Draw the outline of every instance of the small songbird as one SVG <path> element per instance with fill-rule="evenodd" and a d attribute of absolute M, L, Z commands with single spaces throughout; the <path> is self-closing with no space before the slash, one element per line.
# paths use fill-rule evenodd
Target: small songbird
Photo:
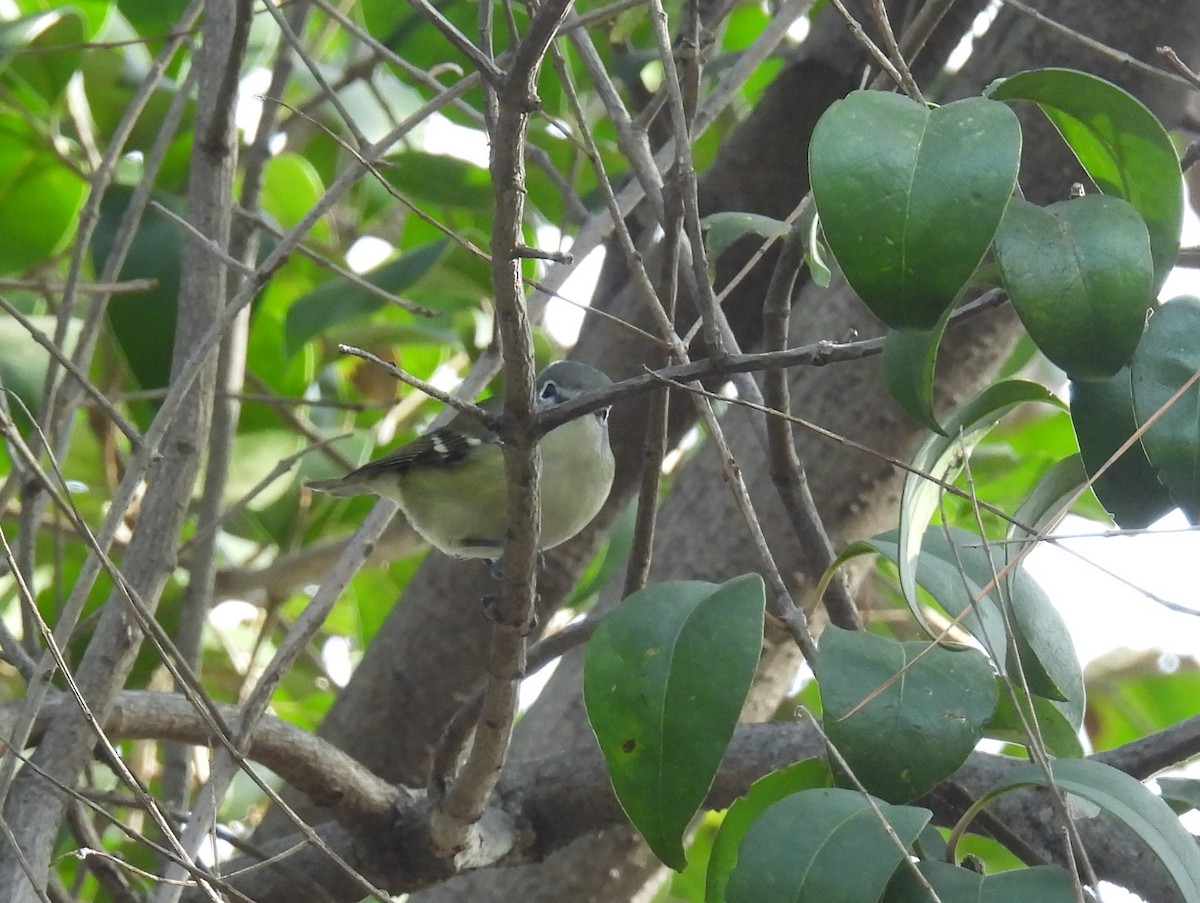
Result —
<path fill-rule="evenodd" d="M 338 479 L 310 482 L 308 487 L 338 497 L 370 493 L 396 501 L 416 531 L 438 549 L 452 556 L 496 560 L 502 555 L 505 537 L 507 484 L 502 450 L 497 436 L 475 418 L 460 413 L 447 424 Z M 545 434 L 538 443 L 541 453 L 541 549 L 551 549 L 579 533 L 597 515 L 611 489 L 615 467 L 608 434 L 608 406 L 568 421 Z M 535 387 L 536 408 L 543 411 L 613 384 L 607 375 L 587 364 L 557 360 L 539 374 Z M 480 404 L 486 412 L 499 414 L 503 400 L 493 396 Z"/>

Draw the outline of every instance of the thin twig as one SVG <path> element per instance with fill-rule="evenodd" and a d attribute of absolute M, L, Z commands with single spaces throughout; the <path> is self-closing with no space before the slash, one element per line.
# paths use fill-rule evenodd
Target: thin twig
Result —
<path fill-rule="evenodd" d="M 769 443 L 770 471 L 778 493 L 795 531 L 817 573 L 824 572 L 836 558 L 836 552 L 821 519 L 810 489 L 804 465 L 797 452 L 791 426 L 784 420 L 767 416 L 766 426 Z M 792 292 L 804 260 L 804 247 L 801 235 L 795 228 L 784 242 L 766 294 L 764 305 L 764 343 L 768 349 L 785 347 L 789 331 Z M 847 579 L 841 575 L 829 585 L 829 597 L 826 606 L 833 623 L 846 629 L 862 629 L 862 623 Z M 763 394 L 765 405 L 776 410 L 791 411 L 791 404 L 787 371 L 772 370 L 765 373 Z"/>

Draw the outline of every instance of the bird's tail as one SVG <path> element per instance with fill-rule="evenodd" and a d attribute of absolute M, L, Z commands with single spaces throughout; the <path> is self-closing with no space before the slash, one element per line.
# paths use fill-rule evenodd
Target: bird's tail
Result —
<path fill-rule="evenodd" d="M 325 480 L 311 481 L 306 484 L 308 488 L 317 491 L 336 497 L 346 497 L 361 494 L 368 491 L 360 483 L 348 482 L 341 478 Z"/>

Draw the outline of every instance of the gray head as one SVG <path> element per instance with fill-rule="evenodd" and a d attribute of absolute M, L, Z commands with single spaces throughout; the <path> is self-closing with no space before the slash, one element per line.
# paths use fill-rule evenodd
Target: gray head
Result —
<path fill-rule="evenodd" d="M 612 385 L 612 380 L 601 371 L 587 364 L 575 361 L 561 360 L 549 364 L 538 376 L 535 388 L 536 399 L 539 407 L 547 408 L 556 406 L 587 393 L 599 390 Z"/>

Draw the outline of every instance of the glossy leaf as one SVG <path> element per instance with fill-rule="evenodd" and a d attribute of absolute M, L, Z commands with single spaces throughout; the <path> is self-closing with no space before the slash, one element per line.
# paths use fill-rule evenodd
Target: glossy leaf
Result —
<path fill-rule="evenodd" d="M 727 903 L 829 903 L 833 901 L 878 901 L 911 845 L 931 818 L 930 811 L 874 801 L 899 838 L 899 846 L 885 831 L 873 807 L 861 793 L 838 788 L 804 790 L 770 806 L 747 831 L 725 889 Z"/>
<path fill-rule="evenodd" d="M 985 737 L 1021 746 L 1028 746 L 1031 741 L 1029 733 L 1034 724 L 1041 742 L 1050 754 L 1059 757 L 1080 758 L 1084 753 L 1079 735 L 1085 708 L 1085 701 L 1081 693 L 1063 702 L 1037 695 L 1029 696 L 1010 680 L 1008 687 L 1001 690 L 998 705 L 985 729 Z"/>
<path fill-rule="evenodd" d="M 933 395 L 934 375 L 938 349 L 953 307 L 948 307 L 939 322 L 930 330 L 904 329 L 889 329 L 881 361 L 881 377 L 888 392 L 904 411 L 917 422 L 938 433 L 943 432 L 933 409 Z"/>
<path fill-rule="evenodd" d="M 288 310 L 285 326 L 285 348 L 292 354 L 305 343 L 333 326 L 371 314 L 388 304 L 385 299 L 343 278 L 335 277 L 295 301 Z M 435 241 L 409 250 L 365 274 L 363 278 L 373 285 L 393 294 L 402 292 L 424 277 L 440 259 L 447 246 L 447 241 Z"/>
<path fill-rule="evenodd" d="M 924 642 L 901 643 L 861 631 L 846 631 L 831 625 L 822 633 L 815 670 L 819 678 L 826 734 L 869 793 L 899 804 L 918 798 L 960 767 L 980 739 L 997 703 L 997 689 L 990 663 L 979 651 L 965 647 L 951 648 Z"/>
<path fill-rule="evenodd" d="M 48 104 L 58 100 L 78 66 L 84 34 L 84 22 L 80 11 L 70 6 L 62 6 L 9 21 L 0 22 L 0 71 L 8 82 L 30 90 Z"/>
<path fill-rule="evenodd" d="M 1072 903 L 1076 900 L 1074 883 L 1069 873 L 1056 866 L 1041 866 L 989 875 L 982 875 L 968 869 L 938 861 L 923 861 L 917 866 L 921 874 L 938 895 L 942 903 L 1011 903 L 1018 900 L 1022 903 Z M 917 880 L 911 869 L 900 869 L 896 874 L 883 899 L 883 903 L 929 903 L 929 893 Z"/>
<path fill-rule="evenodd" d="M 495 198 L 490 176 L 486 168 L 455 157 L 412 150 L 406 150 L 401 153 L 387 156 L 388 165 L 382 169 L 387 181 L 408 198 L 447 208 L 462 208 L 482 213 L 491 209 Z"/>
<path fill-rule="evenodd" d="M 653 585 L 629 597 L 605 619 L 589 643 L 584 674 L 584 694 L 589 720 L 606 760 L 618 801 L 655 854 L 667 865 L 678 870 L 686 864 L 682 840 L 690 820 L 703 801 L 723 757 L 751 683 L 761 650 L 765 600 L 763 581 L 756 575 L 744 575 L 719 586 L 702 582 L 676 581 Z"/>
<path fill-rule="evenodd" d="M 132 372 L 142 389 L 163 388 L 169 382 L 174 343 L 181 271 L 182 240 L 179 225 L 151 206 L 142 215 L 118 278 L 151 280 L 151 288 L 135 293 L 123 293 L 110 299 L 107 308 L 108 319 Z M 100 216 L 90 249 L 96 272 L 103 272 L 116 240 L 133 190 L 123 186 L 112 186 L 101 203 Z M 182 203 L 167 195 L 156 194 L 153 199 L 173 212 L 182 215 Z"/>
<path fill-rule="evenodd" d="M 810 149 L 810 181 L 827 240 L 849 283 L 879 318 L 892 328 L 932 329 L 970 279 L 992 241 L 1016 181 L 1021 142 L 1018 120 L 1006 106 L 979 97 L 962 100 L 932 110 L 894 93 L 858 91 L 832 105 L 815 126 Z"/>
<path fill-rule="evenodd" d="M 994 83 L 985 93 L 996 100 L 1035 102 L 1053 123 L 1102 193 L 1126 199 L 1146 221 L 1152 251 L 1154 274 L 1151 295 L 1156 295 L 1175 263 L 1183 214 L 1180 168 L 1176 151 L 1166 130 L 1142 103 L 1116 85 L 1090 74 L 1067 69 L 1049 68 L 1025 72 Z"/>
<path fill-rule="evenodd" d="M 705 235 L 705 245 L 710 261 L 714 261 L 735 242 L 748 235 L 758 236 L 764 238 L 784 238 L 792 228 L 786 223 L 764 215 L 740 212 L 722 212 L 708 215 L 701 220 Z"/>
<path fill-rule="evenodd" d="M 979 536 L 960 528 L 941 528 L 927 536 L 918 561 L 917 581 L 943 610 L 981 643 L 1000 671 L 1018 685 L 1027 682 L 1035 695 L 1061 703 L 1060 710 L 1074 732 L 1080 729 L 1085 700 L 1082 669 L 1062 617 L 1033 577 L 1021 566 L 1014 567 L 1002 581 L 1003 593 L 996 587 L 996 578 L 1006 566 L 1005 548 L 999 544 L 990 545 L 990 556 Z M 894 532 L 867 541 L 866 546 L 894 561 L 899 551 Z M 1019 674 L 1010 654 L 1016 650 L 1024 675 Z M 1004 604 L 1011 614 L 1005 619 Z"/>
<path fill-rule="evenodd" d="M 937 509 L 942 487 L 933 480 L 951 481 L 962 471 L 965 457 L 1002 416 L 1016 406 L 1028 402 L 1059 403 L 1044 386 L 1024 380 L 1006 380 L 990 386 L 952 412 L 944 424 L 945 435 L 932 435 L 923 442 L 911 462 L 915 470 L 906 476 L 901 500 L 898 568 L 902 594 L 917 618 L 923 622 L 916 593 L 916 565 L 925 533 Z"/>
<path fill-rule="evenodd" d="M 819 759 L 807 759 L 766 775 L 753 783 L 746 794 L 734 802 L 726 812 L 711 850 L 704 903 L 724 903 L 726 882 L 730 873 L 738 861 L 738 850 L 746 832 L 761 813 L 774 803 L 800 791 L 832 786 L 832 777 L 826 764 Z"/>
<path fill-rule="evenodd" d="M 1159 307 L 1151 318 L 1131 366 L 1131 380 L 1135 417 L 1143 425 L 1165 406 L 1171 404 L 1142 435 L 1142 444 L 1148 459 L 1167 488 L 1173 501 L 1181 508 L 1192 524 L 1200 523 L 1200 383 L 1194 379 L 1200 368 L 1200 298 L 1179 297 Z M 1172 403 L 1171 398 L 1190 381 L 1189 387 Z"/>
<path fill-rule="evenodd" d="M 1191 834 L 1185 830 L 1170 807 L 1133 777 L 1093 759 L 1057 759 L 1050 764 L 1054 782 L 1063 791 L 1089 801 L 1120 821 L 1142 840 L 1171 876 L 1186 903 L 1200 903 L 1200 850 Z M 1031 764 L 1017 768 L 989 793 L 986 799 L 1019 787 L 1046 784 L 1046 776 L 1038 766 Z"/>
<path fill-rule="evenodd" d="M 1095 476 L 1136 430 L 1129 368 L 1123 368 L 1113 378 L 1100 382 L 1075 382 L 1071 384 L 1070 401 L 1071 416 L 1082 459 L 1089 474 Z M 1091 485 L 1097 497 L 1119 526 L 1126 529 L 1142 529 L 1155 522 L 1176 506 L 1147 458 L 1142 443 L 1138 441 L 1113 462 Z"/>
<path fill-rule="evenodd" d="M 0 221 L 3 225 L 3 238 L 0 242 L 0 274 L 15 273 L 44 262 L 64 247 L 75 223 L 87 190 L 87 183 L 47 147 L 47 139 L 35 132 L 28 122 L 12 110 L 0 110 Z"/>
<path fill-rule="evenodd" d="M 1122 199 L 1093 195 L 1040 208 L 1019 199 L 1013 200 L 996 235 L 996 256 L 1004 285 L 1024 326 L 1043 353 L 1075 379 L 1107 379 L 1127 364 L 1142 334 L 1146 314 L 1152 303 L 1153 266 L 1145 223 L 1135 210 Z"/>

